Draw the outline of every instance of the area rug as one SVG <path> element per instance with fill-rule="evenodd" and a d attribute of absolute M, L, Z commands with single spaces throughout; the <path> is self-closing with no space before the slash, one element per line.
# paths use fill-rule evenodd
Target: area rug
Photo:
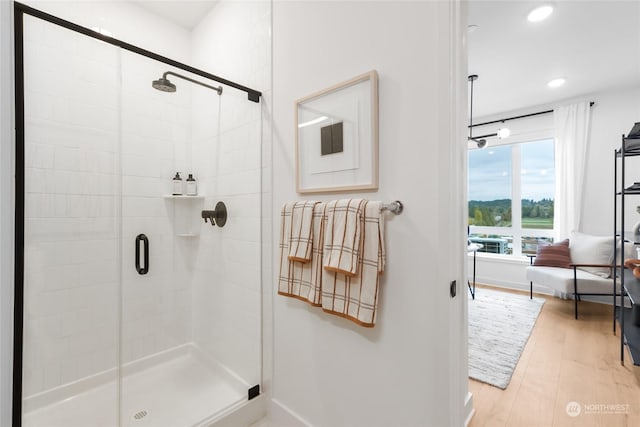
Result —
<path fill-rule="evenodd" d="M 469 298 L 468 304 L 469 340 L 469 377 L 503 389 L 507 387 L 545 300 L 537 297 L 532 300 L 527 296 L 490 290 L 482 288 L 477 290 L 475 301 Z"/>

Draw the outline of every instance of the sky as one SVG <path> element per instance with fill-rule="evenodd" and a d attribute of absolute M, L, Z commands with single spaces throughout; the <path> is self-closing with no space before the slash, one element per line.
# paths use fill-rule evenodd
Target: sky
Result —
<path fill-rule="evenodd" d="M 468 177 L 468 200 L 490 201 L 500 199 L 511 199 L 512 175 L 512 145 L 506 145 L 493 147 L 489 144 L 485 149 L 469 150 Z M 553 140 L 539 141 L 519 144 L 521 156 L 521 180 L 522 198 L 537 201 L 545 198 L 554 199 L 554 182 L 555 178 Z"/>

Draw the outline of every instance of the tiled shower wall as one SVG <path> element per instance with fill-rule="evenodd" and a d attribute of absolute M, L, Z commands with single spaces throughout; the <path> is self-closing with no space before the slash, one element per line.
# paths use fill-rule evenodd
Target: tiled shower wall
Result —
<path fill-rule="evenodd" d="M 265 93 L 260 104 L 249 102 L 246 93 L 226 88 L 220 99 L 200 92 L 193 96 L 194 125 L 193 130 L 193 148 L 194 170 L 200 178 L 206 206 L 212 208 L 219 199 L 227 204 L 229 219 L 224 228 L 215 228 L 202 223 L 199 241 L 193 242 L 195 257 L 193 284 L 193 342 L 209 356 L 226 366 L 251 386 L 261 381 L 261 330 L 262 326 L 261 259 L 261 215 L 263 152 L 270 152 L 268 132 L 264 129 L 262 118 L 269 94 Z M 222 76 L 231 76 L 234 81 L 262 91 L 270 87 L 270 1 L 247 2 L 221 1 L 193 32 L 192 45 L 192 61 L 196 67 L 213 71 Z M 202 128 L 204 123 L 219 120 L 219 129 Z"/>
<path fill-rule="evenodd" d="M 159 78 L 168 66 L 124 50 L 121 54 L 122 86 L 121 119 L 122 143 L 122 364 L 186 343 L 190 341 L 190 287 L 186 276 L 188 272 L 177 255 L 174 208 L 176 201 L 165 196 L 171 193 L 171 179 L 176 171 L 186 171 L 190 161 L 187 157 L 190 144 L 191 100 L 191 85 L 176 81 L 178 88 L 174 94 L 161 92 L 151 88 L 151 81 Z M 148 236 L 150 257 L 148 275 L 139 275 L 135 269 L 135 238 L 139 233 Z"/>
<path fill-rule="evenodd" d="M 114 367 L 117 362 L 117 315 L 119 259 L 118 253 L 119 221 L 117 216 L 119 207 L 118 147 L 119 117 L 118 108 L 119 76 L 117 51 L 107 45 L 97 43 L 30 17 L 25 17 L 25 255 L 24 396 L 30 395 Z"/>
<path fill-rule="evenodd" d="M 172 172 L 186 168 L 191 99 L 188 86 L 169 98 L 151 88 L 151 80 L 158 78 L 166 68 L 162 65 L 31 17 L 25 17 L 25 199 L 25 302 L 24 395 L 29 396 L 118 366 L 120 352 L 125 363 L 189 341 L 190 292 L 181 267 L 173 262 L 172 202 L 162 197 L 169 192 Z M 141 277 L 134 270 L 134 237 L 145 232 L 151 243 L 150 273 Z M 119 339 L 119 315 L 122 314 L 122 346 Z"/>

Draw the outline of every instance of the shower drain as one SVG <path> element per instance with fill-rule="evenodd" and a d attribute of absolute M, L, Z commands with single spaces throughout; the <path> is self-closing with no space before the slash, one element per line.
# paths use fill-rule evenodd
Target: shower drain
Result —
<path fill-rule="evenodd" d="M 136 420 L 140 420 L 148 415 L 148 412 L 144 410 L 142 410 L 133 415 L 133 418 Z"/>

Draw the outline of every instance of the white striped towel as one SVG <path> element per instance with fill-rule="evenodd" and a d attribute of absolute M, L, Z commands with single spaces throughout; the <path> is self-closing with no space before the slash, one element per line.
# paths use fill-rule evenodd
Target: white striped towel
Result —
<path fill-rule="evenodd" d="M 316 201 L 300 201 L 293 204 L 291 219 L 291 231 L 289 239 L 289 246 L 288 259 L 292 261 L 307 262 L 311 260 L 312 250 L 313 226 L 313 214 L 314 206 L 320 202 Z"/>
<path fill-rule="evenodd" d="M 324 243 L 324 259 L 323 264 L 325 270 L 336 272 L 352 276 L 358 275 L 358 260 L 360 256 L 362 242 L 361 240 L 365 201 L 364 199 L 344 199 L 327 202 L 327 220 Z"/>
<path fill-rule="evenodd" d="M 278 284 L 278 294 L 303 300 L 315 306 L 321 306 L 322 256 L 324 227 L 325 203 L 314 204 L 313 215 L 313 227 L 311 258 L 310 262 L 303 263 L 289 260 L 288 256 L 292 222 L 292 214 L 294 203 L 288 203 L 283 206 L 281 213 L 280 252 L 280 268 Z"/>
<path fill-rule="evenodd" d="M 349 319 L 365 327 L 374 327 L 376 321 L 379 291 L 380 274 L 384 271 L 385 261 L 384 236 L 384 224 L 381 213 L 382 203 L 369 201 L 365 203 L 361 237 L 362 247 L 362 255 L 358 260 L 359 274 L 353 277 L 323 269 L 322 286 L 322 306 L 323 310 Z"/>

